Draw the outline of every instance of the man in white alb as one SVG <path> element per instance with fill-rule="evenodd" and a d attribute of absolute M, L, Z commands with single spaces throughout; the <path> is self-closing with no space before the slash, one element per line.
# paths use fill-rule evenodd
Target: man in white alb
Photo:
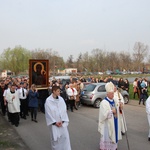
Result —
<path fill-rule="evenodd" d="M 52 94 L 46 99 L 45 108 L 45 114 L 47 125 L 50 129 L 51 141 L 51 150 L 71 150 L 70 141 L 68 130 L 69 119 L 67 113 L 66 105 L 64 99 L 60 96 L 60 87 L 58 86 L 53 86 L 52 89 Z"/>
<path fill-rule="evenodd" d="M 147 116 L 148 120 L 149 128 L 148 141 L 150 141 L 150 95 L 146 101 L 146 108 Z"/>

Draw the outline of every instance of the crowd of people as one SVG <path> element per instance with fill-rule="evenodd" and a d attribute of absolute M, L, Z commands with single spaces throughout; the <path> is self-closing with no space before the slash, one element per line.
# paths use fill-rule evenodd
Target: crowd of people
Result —
<path fill-rule="evenodd" d="M 129 83 L 128 79 L 122 79 L 124 78 L 117 79 L 110 76 L 105 78 L 105 79 L 101 77 L 100 79 L 92 77 L 88 77 L 86 78 L 82 77 L 78 78 L 74 77 L 71 77 L 69 82 L 68 80 L 64 85 L 60 79 L 56 80 L 55 78 L 49 82 L 49 86 L 45 95 L 45 91 L 43 96 L 42 90 L 38 90 L 35 84 L 32 84 L 29 88 L 29 79 L 24 77 L 20 78 L 13 78 L 9 77 L 0 81 L 0 96 L 1 110 L 4 117 L 7 113 L 9 123 L 18 127 L 20 118 L 26 120 L 30 112 L 30 117 L 31 121 L 37 123 L 37 114 L 39 110 L 45 113 L 47 124 L 49 126 L 52 133 L 52 139 L 55 139 L 51 143 L 52 147 L 56 150 L 63 146 L 59 143 L 66 141 L 64 140 L 67 139 L 67 144 L 65 145 L 70 145 L 69 134 L 67 128 L 69 121 L 67 110 L 74 112 L 74 109 L 78 110 L 81 105 L 80 99 L 85 83 L 91 83 L 106 82 L 106 89 L 107 95 L 105 99 L 101 103 L 99 111 L 99 119 L 98 130 L 100 133 L 100 150 L 112 148 L 112 150 L 116 150 L 118 141 L 122 139 L 122 135 L 127 131 L 125 119 L 123 113 L 124 100 L 121 94 L 117 89 L 120 88 L 129 92 Z M 148 81 L 144 78 L 136 78 L 133 83 L 133 87 L 134 97 L 135 99 L 136 93 L 139 99 L 139 105 L 142 101 L 145 106 L 145 102 L 148 97 Z M 149 108 L 149 104 L 147 101 L 147 107 L 148 117 L 150 117 Z M 62 141 L 58 142 L 58 138 L 60 138 L 62 133 Z M 67 146 L 64 148 L 70 150 L 72 146 Z M 150 132 L 149 134 L 149 141 L 150 139 Z"/>
<path fill-rule="evenodd" d="M 24 78 L 24 77 L 20 79 L 21 78 L 11 78 L 9 77 L 4 80 L 1 80 L 0 85 L 0 99 L 2 115 L 4 116 L 7 115 L 8 117 L 8 121 L 12 123 L 11 124 L 16 126 L 17 127 L 18 127 L 20 119 L 21 118 L 26 120 L 29 115 L 29 111 L 31 114 L 31 120 L 35 122 L 37 122 L 36 118 L 39 105 L 39 101 L 38 99 L 39 95 L 35 85 L 33 83 L 29 89 L 28 79 Z"/>
<path fill-rule="evenodd" d="M 78 109 L 81 105 L 80 101 L 80 97 L 82 93 L 85 84 L 87 83 L 110 82 L 110 81 L 115 85 L 117 85 L 117 87 L 127 91 L 132 90 L 132 89 L 129 89 L 129 83 L 128 79 L 119 78 L 115 78 L 111 76 L 96 78 L 92 76 L 86 77 L 86 78 L 82 76 L 83 77 L 71 77 L 69 81 L 64 84 L 60 79 L 56 80 L 54 77 L 53 80 L 49 81 L 49 87 L 47 92 L 45 92 L 41 90 L 37 91 L 36 85 L 32 84 L 30 88 L 29 85 L 29 79 L 25 77 L 18 78 L 14 78 L 8 77 L 5 79 L 1 80 L 0 85 L 0 98 L 2 113 L 4 116 L 6 113 L 6 111 L 10 105 L 5 105 L 9 103 L 10 103 L 6 98 L 6 93 L 10 91 L 10 90 L 13 84 L 14 85 L 16 90 L 14 91 L 18 91 L 19 95 L 20 105 L 20 117 L 24 119 L 26 119 L 29 113 L 27 112 L 31 111 L 32 113 L 32 120 L 36 120 L 36 115 L 38 110 L 42 111 L 43 112 L 45 111 L 44 104 L 46 99 L 52 92 L 51 90 L 54 85 L 56 85 L 60 87 L 60 94 L 63 98 L 65 101 L 68 110 L 69 108 L 73 113 L 74 109 L 78 110 Z M 145 79 L 140 78 L 136 78 L 133 83 L 133 91 L 134 93 L 133 97 L 134 99 L 137 93 L 137 95 L 139 99 L 139 105 L 142 101 L 144 106 L 145 105 L 145 101 L 148 97 L 148 81 L 144 78 Z M 33 106 L 32 99 L 37 99 L 35 104 Z M 34 114 L 34 119 L 33 116 L 33 112 Z M 35 97 L 32 96 L 35 95 Z"/>
<path fill-rule="evenodd" d="M 141 79 L 143 78 L 135 78 L 134 82 L 133 83 L 133 91 L 134 93 L 133 98 L 135 99 L 136 94 L 137 95 L 139 100 L 139 105 L 140 105 L 142 101 L 144 106 L 145 104 L 145 102 L 148 97 L 148 88 L 149 84 L 146 78 Z"/>

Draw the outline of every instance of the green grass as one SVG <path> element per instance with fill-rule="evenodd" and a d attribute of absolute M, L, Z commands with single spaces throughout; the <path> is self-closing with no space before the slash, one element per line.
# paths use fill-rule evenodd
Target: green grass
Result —
<path fill-rule="evenodd" d="M 10 147 L 15 149 L 16 147 L 17 149 L 17 145 L 8 141 L 0 141 L 0 148 L 10 148 Z"/>
<path fill-rule="evenodd" d="M 129 89 L 129 98 L 132 99 L 133 99 L 134 92 L 133 91 L 133 84 L 130 84 Z M 150 95 L 150 87 L 148 87 L 148 95 Z M 139 100 L 137 95 L 136 93 L 135 100 Z"/>

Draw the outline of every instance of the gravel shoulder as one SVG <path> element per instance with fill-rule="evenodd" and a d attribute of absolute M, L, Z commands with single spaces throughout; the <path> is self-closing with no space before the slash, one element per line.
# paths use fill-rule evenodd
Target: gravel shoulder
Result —
<path fill-rule="evenodd" d="M 0 112 L 0 150 L 29 150 L 29 148 L 27 146 L 19 136 L 15 129 L 15 126 L 12 126 Z"/>

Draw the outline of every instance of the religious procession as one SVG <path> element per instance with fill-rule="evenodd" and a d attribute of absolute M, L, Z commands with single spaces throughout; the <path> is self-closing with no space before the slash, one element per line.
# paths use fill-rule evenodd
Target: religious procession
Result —
<path fill-rule="evenodd" d="M 36 78 L 39 80 L 34 80 L 35 78 L 35 73 L 31 72 L 34 77 L 29 78 L 27 77 L 15 78 L 7 77 L 6 79 L 2 79 L 0 83 L 0 92 L 1 112 L 3 116 L 7 117 L 8 121 L 12 126 L 19 127 L 22 120 L 30 120 L 38 125 L 38 113 L 42 112 L 45 116 L 46 123 L 49 129 L 50 133 L 50 150 L 72 150 L 71 146 L 70 135 L 68 130 L 69 120 L 68 113 L 72 112 L 72 113 L 76 112 L 83 107 L 82 98 L 85 88 L 92 84 L 99 84 L 104 83 L 104 87 L 106 91 L 105 95 L 99 106 L 98 121 L 98 130 L 100 139 L 98 144 L 100 150 L 118 150 L 118 144 L 122 139 L 123 135 L 126 137 L 127 145 L 127 150 L 130 150 L 130 145 L 128 139 L 128 133 L 126 120 L 124 112 L 124 107 L 125 105 L 124 98 L 120 90 L 121 89 L 127 91 L 132 90 L 134 91 L 133 100 L 137 94 L 139 100 L 138 104 L 140 105 L 142 103 L 146 108 L 147 117 L 149 125 L 148 137 L 148 141 L 150 141 L 150 99 L 148 96 L 148 81 L 144 78 L 136 78 L 133 83 L 133 89 L 129 89 L 129 80 L 121 78 L 118 79 L 111 76 L 107 76 L 106 78 L 96 78 L 92 76 L 84 77 L 85 76 L 76 77 L 72 77 L 64 83 L 59 79 L 54 78 L 48 81 L 48 88 L 46 89 L 39 86 L 47 83 L 43 75 L 43 71 L 42 67 L 38 67 L 42 63 L 34 63 L 33 71 L 37 67 L 37 70 L 39 69 L 39 74 L 36 70 Z M 45 80 L 43 81 L 37 82 L 40 80 Z M 120 148 L 124 150 L 126 149 Z"/>

